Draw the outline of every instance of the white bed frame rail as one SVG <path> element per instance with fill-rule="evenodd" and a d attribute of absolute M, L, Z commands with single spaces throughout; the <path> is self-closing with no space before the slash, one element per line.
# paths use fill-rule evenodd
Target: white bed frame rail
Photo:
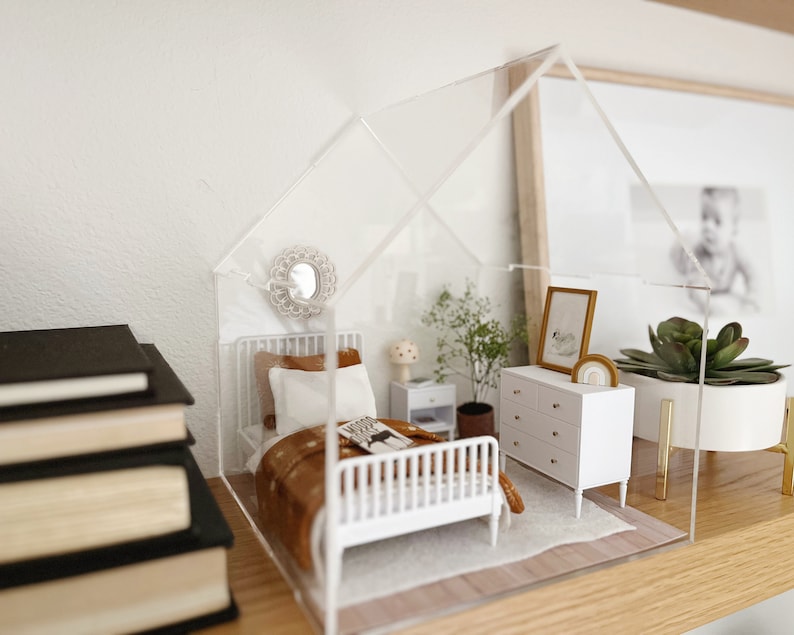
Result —
<path fill-rule="evenodd" d="M 454 443 L 432 444 L 384 454 L 374 454 L 341 461 L 336 465 L 336 475 L 342 502 L 340 525 L 340 538 L 344 546 L 352 546 L 478 516 L 490 516 L 491 546 L 496 544 L 501 501 L 498 479 L 498 445 L 494 437 L 478 437 L 459 440 Z M 357 504 L 343 492 L 353 492 L 358 499 Z"/>
<path fill-rule="evenodd" d="M 326 570 L 328 580 L 341 580 L 342 559 L 345 548 L 469 519 L 482 517 L 488 519 L 491 547 L 497 543 L 500 516 L 504 500 L 499 481 L 498 443 L 494 437 L 483 436 L 435 444 L 423 445 L 395 452 L 354 457 L 342 460 L 335 467 L 335 481 L 340 503 L 340 512 L 336 530 L 335 553 L 327 552 L 324 567 L 315 559 L 316 571 Z"/>

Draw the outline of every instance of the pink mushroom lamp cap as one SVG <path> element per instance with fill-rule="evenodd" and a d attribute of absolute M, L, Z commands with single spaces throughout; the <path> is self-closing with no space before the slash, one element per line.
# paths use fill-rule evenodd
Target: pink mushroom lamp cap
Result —
<path fill-rule="evenodd" d="M 413 364 L 419 360 L 419 348 L 412 340 L 406 339 L 402 339 L 391 346 L 390 351 L 390 361 L 395 364 Z"/>
<path fill-rule="evenodd" d="M 419 349 L 415 342 L 409 339 L 403 339 L 390 346 L 389 357 L 391 363 L 401 366 L 400 373 L 400 381 L 403 383 L 407 382 L 410 378 L 409 366 L 419 360 Z"/>

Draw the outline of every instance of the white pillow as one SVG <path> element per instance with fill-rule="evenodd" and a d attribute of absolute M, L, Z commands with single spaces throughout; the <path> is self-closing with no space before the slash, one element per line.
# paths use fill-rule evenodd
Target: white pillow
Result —
<path fill-rule="evenodd" d="M 328 371 L 309 371 L 272 367 L 268 372 L 270 384 L 274 398 L 277 434 L 283 435 L 304 427 L 326 423 L 328 415 L 328 402 L 329 378 Z M 364 364 L 358 364 L 336 369 L 336 421 L 350 420 L 362 416 L 376 417 L 375 397 Z"/>

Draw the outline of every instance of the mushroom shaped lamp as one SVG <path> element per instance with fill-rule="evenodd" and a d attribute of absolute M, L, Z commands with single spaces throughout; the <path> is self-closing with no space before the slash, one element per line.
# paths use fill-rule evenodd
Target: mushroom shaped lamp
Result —
<path fill-rule="evenodd" d="M 399 381 L 404 384 L 410 380 L 410 365 L 419 361 L 419 348 L 414 342 L 408 339 L 402 339 L 391 346 L 389 352 L 389 358 L 391 363 L 398 365 L 400 370 Z"/>

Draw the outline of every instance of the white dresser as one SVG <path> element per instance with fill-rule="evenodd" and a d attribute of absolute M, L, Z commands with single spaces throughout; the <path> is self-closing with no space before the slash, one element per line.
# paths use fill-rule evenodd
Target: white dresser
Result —
<path fill-rule="evenodd" d="M 630 386 L 603 387 L 571 382 L 569 375 L 536 366 L 504 368 L 501 373 L 500 442 L 503 470 L 505 454 L 571 487 L 575 492 L 575 514 L 580 517 L 583 490 L 616 482 L 620 482 L 620 506 L 624 507 L 631 466 L 634 402 L 634 388 Z"/>

